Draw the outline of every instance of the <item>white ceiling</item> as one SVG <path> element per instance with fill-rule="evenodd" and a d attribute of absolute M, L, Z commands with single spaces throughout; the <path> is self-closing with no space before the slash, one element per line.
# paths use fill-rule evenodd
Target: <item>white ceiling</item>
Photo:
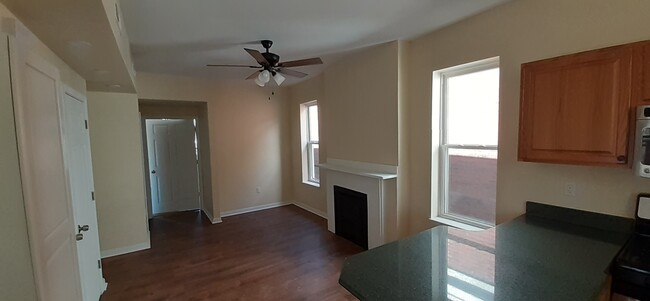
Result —
<path fill-rule="evenodd" d="M 321 56 L 326 64 L 355 49 L 395 40 L 418 36 L 510 0 L 272 0 L 122 0 L 121 5 L 137 71 L 230 79 L 242 79 L 251 74 L 251 69 L 209 68 L 205 64 L 255 64 L 255 61 L 241 48 L 263 49 L 256 41 L 267 39 L 275 41 L 271 51 L 280 55 L 282 61 Z M 294 69 L 315 75 L 324 67 L 299 67 Z"/>

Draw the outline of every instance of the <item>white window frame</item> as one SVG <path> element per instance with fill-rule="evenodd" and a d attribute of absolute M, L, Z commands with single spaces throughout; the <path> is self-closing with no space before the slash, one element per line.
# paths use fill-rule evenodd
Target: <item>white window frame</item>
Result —
<path fill-rule="evenodd" d="M 318 103 L 315 99 L 314 101 L 307 102 L 300 105 L 301 117 L 301 132 L 302 140 L 301 138 L 302 160 L 302 177 L 303 183 L 314 186 L 320 187 L 320 181 L 314 177 L 315 173 L 315 159 L 312 155 L 312 148 L 315 146 L 320 146 L 320 140 L 313 140 L 310 136 L 310 118 L 312 118 L 309 113 L 309 108 L 314 106 L 318 107 Z M 320 120 L 319 116 L 315 116 L 319 122 L 319 130 L 320 128 Z"/>
<path fill-rule="evenodd" d="M 486 145 L 448 144 L 447 129 L 448 101 L 447 80 L 451 77 L 479 72 L 492 69 L 500 68 L 499 57 L 496 57 L 436 71 L 433 73 L 434 99 L 434 106 L 437 98 L 439 105 L 439 129 L 437 134 L 439 135 L 439 141 L 434 141 L 439 144 L 432 147 L 438 147 L 438 196 L 432 196 L 432 220 L 460 228 L 472 230 L 485 229 L 495 226 L 494 225 L 477 219 L 448 212 L 449 198 L 449 149 L 456 149 L 481 150 L 498 150 L 498 145 Z M 434 168 L 431 172 L 436 172 Z"/>

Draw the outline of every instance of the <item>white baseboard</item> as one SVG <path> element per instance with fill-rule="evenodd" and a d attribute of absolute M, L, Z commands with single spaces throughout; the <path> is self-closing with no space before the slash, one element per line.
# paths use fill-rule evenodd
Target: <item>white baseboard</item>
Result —
<path fill-rule="evenodd" d="M 293 202 L 294 205 L 302 209 L 321 217 L 327 220 L 328 219 L 327 214 L 327 213 L 300 202 Z"/>
<path fill-rule="evenodd" d="M 221 214 L 221 218 L 231 216 L 247 213 L 264 210 L 283 206 L 290 205 L 292 204 L 289 202 L 277 202 L 275 203 L 267 204 L 245 208 L 227 211 L 222 212 Z"/>
<path fill-rule="evenodd" d="M 215 219 L 209 212 L 203 209 L 201 209 L 201 210 L 209 220 L 212 224 L 217 224 L 222 222 L 221 218 L 219 218 Z"/>
<path fill-rule="evenodd" d="M 147 241 L 147 242 L 139 244 L 118 248 L 102 251 L 101 252 L 101 257 L 102 259 L 116 256 L 134 252 L 149 249 L 151 248 L 150 241 Z"/>

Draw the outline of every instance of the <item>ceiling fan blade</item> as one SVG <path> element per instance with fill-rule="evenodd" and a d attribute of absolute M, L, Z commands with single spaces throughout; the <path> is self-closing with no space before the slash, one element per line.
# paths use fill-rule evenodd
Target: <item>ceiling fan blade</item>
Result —
<path fill-rule="evenodd" d="M 283 62 L 277 65 L 280 67 L 296 67 L 301 66 L 316 65 L 323 64 L 322 60 L 319 58 L 311 58 L 309 59 L 305 59 L 286 62 Z"/>
<path fill-rule="evenodd" d="M 246 80 L 248 80 L 256 78 L 261 72 L 262 71 L 257 71 L 255 72 L 246 78 Z"/>
<path fill-rule="evenodd" d="M 282 68 L 277 70 L 278 72 L 286 75 L 294 77 L 303 78 L 307 76 L 308 74 L 301 72 L 293 70 L 287 69 Z"/>
<path fill-rule="evenodd" d="M 259 51 L 252 49 L 244 48 L 257 62 L 263 65 L 269 65 L 268 61 L 266 59 Z"/>
<path fill-rule="evenodd" d="M 260 66 L 256 66 L 242 65 L 232 65 L 214 64 L 209 64 L 206 66 L 211 67 L 235 67 L 252 68 L 260 68 Z"/>

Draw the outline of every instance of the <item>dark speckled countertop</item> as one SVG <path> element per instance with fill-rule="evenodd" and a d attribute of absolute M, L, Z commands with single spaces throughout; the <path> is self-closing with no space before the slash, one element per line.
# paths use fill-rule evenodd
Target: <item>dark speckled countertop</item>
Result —
<path fill-rule="evenodd" d="M 526 214 L 489 230 L 474 232 L 440 226 L 401 240 L 352 256 L 345 261 L 339 283 L 361 300 L 377 301 L 386 300 L 543 300 L 592 300 L 597 296 L 606 281 L 609 264 L 631 234 L 633 221 L 629 219 L 528 202 Z"/>

